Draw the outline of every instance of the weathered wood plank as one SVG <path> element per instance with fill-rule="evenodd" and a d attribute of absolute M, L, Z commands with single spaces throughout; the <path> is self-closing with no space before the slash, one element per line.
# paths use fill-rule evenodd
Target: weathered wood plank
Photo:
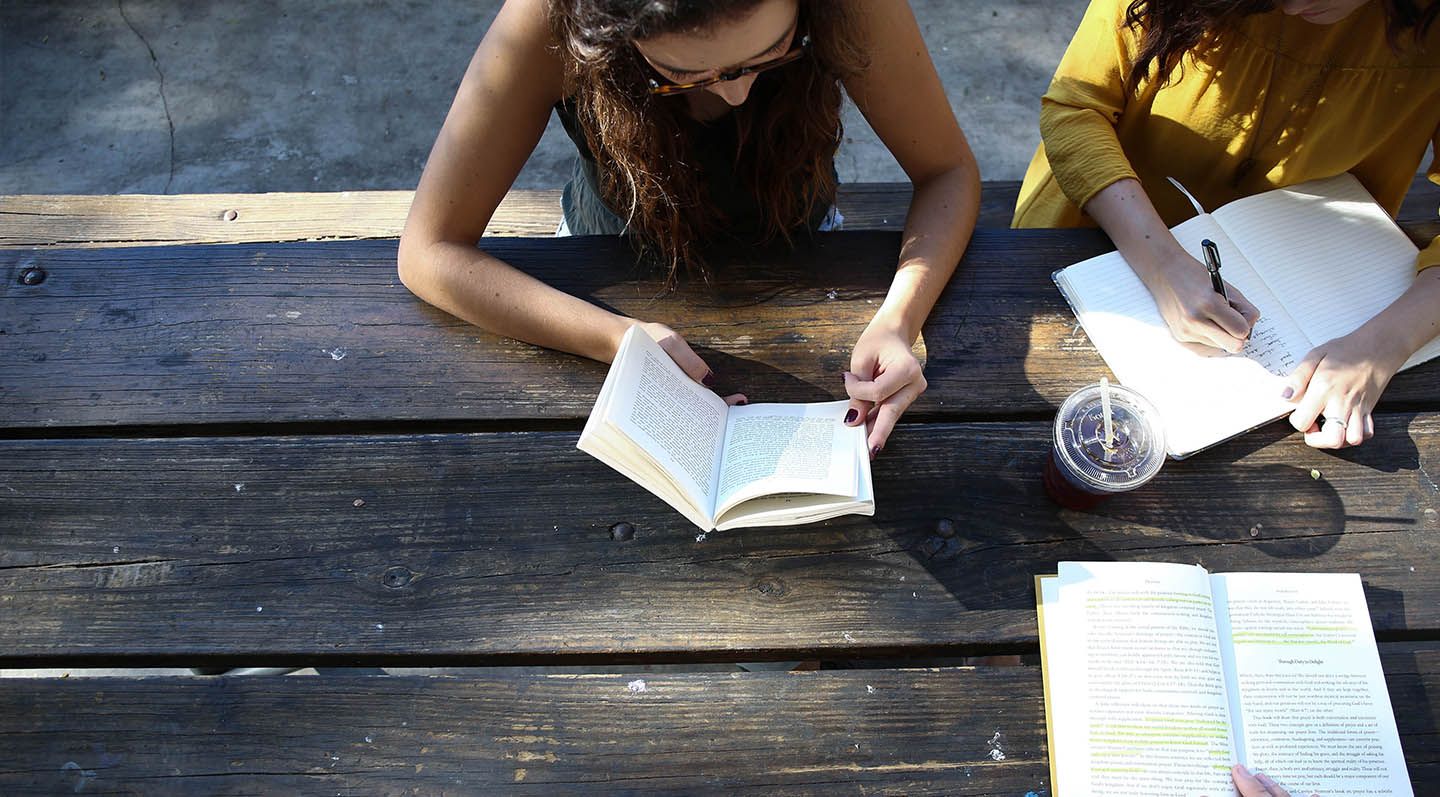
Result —
<path fill-rule="evenodd" d="M 847 230 L 903 229 L 911 194 L 911 185 L 907 183 L 846 184 L 841 187 L 837 206 L 844 212 Z M 982 186 L 981 207 L 978 223 L 979 227 L 1010 227 L 1021 181 L 985 181 Z M 1416 177 L 1395 218 L 1403 224 L 1434 223 L 1440 210 L 1440 187 L 1421 175 Z"/>
<path fill-rule="evenodd" d="M 0 195 L 0 248 L 82 248 L 398 238 L 413 197 L 413 191 L 358 191 L 321 193 L 215 194 L 177 195 Z M 841 185 L 837 202 L 851 230 L 903 229 L 912 190 L 908 183 L 868 183 Z M 559 189 L 511 190 L 500 204 L 485 233 L 489 236 L 545 237 L 554 234 L 561 218 Z M 982 192 L 981 226 L 1009 227 L 1019 182 L 986 182 Z"/>
<path fill-rule="evenodd" d="M 0 359 L 0 428 L 115 425 L 466 419 L 491 422 L 546 418 L 575 425 L 590 412 L 605 366 L 490 335 L 422 303 L 398 283 L 394 242 L 354 242 L 0 252 L 0 333 L 7 355 Z M 569 292 L 630 315 L 673 324 L 706 356 L 725 390 L 745 390 L 753 400 L 810 401 L 840 397 L 850 349 L 884 297 L 898 247 L 896 233 L 844 233 L 821 235 L 815 245 L 793 253 L 751 252 L 716 259 L 718 290 L 692 285 L 666 295 L 655 278 L 639 276 L 629 249 L 615 239 L 493 239 L 491 249 L 519 267 Z M 1074 388 L 1103 374 L 1103 364 L 1050 280 L 1052 270 L 1109 248 L 1098 231 L 981 230 L 923 332 L 930 389 L 912 411 L 918 417 L 998 417 L 1050 412 Z M 1440 364 L 1432 363 L 1396 378 L 1385 394 L 1388 407 L 1431 409 L 1440 401 Z M 20 276 L 33 267 L 46 271 L 43 283 L 25 286 Z"/>
<path fill-rule="evenodd" d="M 700 793 L 1008 795 L 1051 794 L 1040 678 L 1035 667 L 721 674 L 473 675 L 454 677 L 319 677 L 196 679 L 89 679 L 0 682 L 0 788 L 9 795 L 66 793 L 382 793 L 696 794 Z M 1435 643 L 1382 644 L 1382 659 L 1413 786 L 1418 795 L 1440 790 L 1440 760 L 1432 695 L 1440 689 L 1440 652 Z"/>
<path fill-rule="evenodd" d="M 0 441 L 0 666 L 397 664 L 844 658 L 1021 650 L 1036 640 L 1031 577 L 1065 560 L 1195 561 L 1213 570 L 1361 572 L 1375 627 L 1383 639 L 1440 631 L 1440 487 L 1440 415 L 1386 415 L 1367 446 L 1339 455 L 1316 451 L 1274 428 L 1165 468 L 1155 482 L 1087 513 L 1056 510 L 1045 498 L 1038 478 L 1049 446 L 1047 423 L 903 426 L 874 466 L 877 514 L 794 528 L 735 530 L 703 536 L 660 501 L 574 448 L 575 434 L 553 432 L 384 436 Z M 633 539 L 614 541 L 609 529 L 619 521 L 634 524 Z M 953 520 L 953 537 L 938 530 L 943 518 Z"/>
<path fill-rule="evenodd" d="M 902 230 L 907 219 L 913 189 L 910 183 L 859 183 L 840 186 L 836 205 L 844 215 L 846 230 Z M 981 202 L 977 226 L 984 228 L 1010 228 L 1020 185 L 1020 181 L 987 181 L 982 184 Z"/>
<path fill-rule="evenodd" d="M 1014 795 L 1049 792 L 1039 675 L 1032 667 L 914 671 L 546 676 L 232 678 L 206 683 L 191 679 L 0 681 L 0 788 L 7 794 L 82 792 L 206 793 L 583 794 L 607 793 L 692 794 L 696 793 Z M 1005 759 L 992 761 L 992 738 Z"/>
<path fill-rule="evenodd" d="M 413 196 L 413 191 L 357 191 L 320 193 L 156 195 L 0 195 L 0 248 L 23 247 L 82 248 L 161 245 L 398 238 Z M 912 187 L 907 183 L 861 183 L 840 186 L 837 205 L 845 215 L 848 230 L 902 229 L 907 216 Z M 486 232 L 491 236 L 544 236 L 552 234 L 560 221 L 559 189 L 511 190 L 503 200 Z M 979 225 L 983 227 L 1009 227 L 1020 185 L 1019 181 L 988 181 L 983 184 Z M 1440 202 L 1440 187 L 1418 176 L 1397 217 L 1404 222 L 1433 221 Z"/>
<path fill-rule="evenodd" d="M 840 201 L 836 204 L 845 214 L 847 229 L 863 230 L 884 229 L 903 229 L 911 194 L 911 186 L 907 183 L 886 183 L 882 184 L 854 184 L 841 187 Z M 1017 181 L 985 181 L 982 186 L 981 206 L 978 227 L 1010 227 L 1021 183 Z M 1440 208 L 1440 186 L 1432 183 L 1422 175 L 1416 177 L 1396 217 L 1402 224 L 1435 222 Z"/>
<path fill-rule="evenodd" d="M 1411 222 L 1434 221 L 1440 211 L 1440 185 L 1431 182 L 1423 176 L 1417 176 L 1403 202 L 1396 219 L 1402 222 Z"/>
<path fill-rule="evenodd" d="M 300 193 L 153 195 L 0 195 L 0 247 L 59 247 L 70 248 L 398 238 L 413 198 L 413 190 Z M 559 218 L 559 190 L 510 191 L 497 210 L 488 234 L 539 236 L 554 234 Z"/>

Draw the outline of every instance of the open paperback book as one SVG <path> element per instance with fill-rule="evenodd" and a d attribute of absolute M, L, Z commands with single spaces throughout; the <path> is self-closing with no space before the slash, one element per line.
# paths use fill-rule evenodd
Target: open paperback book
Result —
<path fill-rule="evenodd" d="M 846 514 L 874 515 L 874 504 L 865 428 L 844 425 L 848 401 L 801 404 L 756 404 L 730 407 L 718 395 L 691 380 L 656 342 L 634 326 L 625 335 L 577 446 L 664 500 L 705 531 L 738 527 L 804 524 Z"/>
<path fill-rule="evenodd" d="M 1354 331 L 1397 299 L 1414 282 L 1417 248 L 1352 175 L 1344 174 L 1236 200 L 1208 215 L 1195 203 L 1199 215 L 1171 229 L 1181 246 L 1201 260 L 1201 240 L 1211 238 L 1220 250 L 1223 278 L 1246 296 L 1262 314 L 1242 355 L 1207 357 L 1191 352 L 1173 339 L 1149 291 L 1117 251 L 1057 271 L 1054 279 L 1118 381 L 1150 398 L 1164 420 L 1169 454 L 1181 458 L 1289 414 L 1294 405 L 1280 397 L 1287 376 L 1311 348 Z M 1440 355 L 1439 337 L 1418 351 L 1403 367 L 1408 368 Z"/>
<path fill-rule="evenodd" d="M 1053 793 L 1057 797 L 1092 795 L 1174 795 L 1220 797 L 1236 794 L 1229 771 L 1235 761 L 1270 775 L 1295 795 L 1413 797 L 1359 575 L 1352 574 L 1235 573 L 1211 575 L 1198 566 L 1154 563 L 1061 562 L 1056 576 L 1037 576 L 1036 585 Z"/>

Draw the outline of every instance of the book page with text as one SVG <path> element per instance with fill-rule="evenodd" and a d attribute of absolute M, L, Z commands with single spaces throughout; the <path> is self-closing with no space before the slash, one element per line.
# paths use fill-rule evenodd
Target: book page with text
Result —
<path fill-rule="evenodd" d="M 1262 770 L 1295 794 L 1319 793 L 1327 797 L 1410 797 L 1412 792 L 1359 575 L 1352 574 L 1231 573 L 1211 577 L 1241 759 L 1251 770 Z"/>
<path fill-rule="evenodd" d="M 618 384 L 621 368 L 610 368 L 577 443 L 577 448 L 595 457 L 661 499 L 705 531 L 713 526 L 707 510 L 696 505 L 695 501 L 655 459 L 617 430 L 607 419 L 617 394 L 636 390 L 634 383 Z M 627 350 L 634 347 L 632 338 L 628 333 L 617 350 L 616 361 L 623 361 L 627 356 Z"/>
<path fill-rule="evenodd" d="M 738 503 L 715 518 L 716 528 L 721 530 L 749 526 L 774 526 L 804 524 L 849 514 L 874 516 L 874 498 L 869 456 L 864 453 L 865 434 L 862 427 L 856 427 L 852 433 L 859 433 L 855 448 L 860 453 L 855 457 L 856 491 L 854 497 L 805 493 L 787 493 L 769 494 Z"/>
<path fill-rule="evenodd" d="M 857 491 L 856 457 L 863 455 L 864 427 L 847 427 L 842 423 L 850 402 L 842 401 L 805 404 L 753 404 L 731 408 L 724 432 L 724 447 L 721 455 L 715 516 L 719 517 L 738 503 L 771 493 L 814 493 L 854 497 Z"/>
<path fill-rule="evenodd" d="M 633 328 L 625 335 L 631 345 L 622 347 L 623 358 L 619 357 L 612 369 L 619 368 L 614 394 L 605 410 L 607 420 L 651 456 L 713 521 L 714 516 L 715 484 L 728 407 L 718 395 L 688 377 L 659 345 L 637 328 Z"/>
<path fill-rule="evenodd" d="M 1418 249 L 1356 179 L 1348 173 L 1236 200 L 1213 214 L 1315 346 L 1350 333 L 1380 312 L 1409 288 L 1415 278 L 1415 262 Z M 1412 359 L 1408 366 L 1440 354 L 1440 338 L 1421 351 L 1429 353 Z"/>
<path fill-rule="evenodd" d="M 1201 256 L 1200 240 L 1211 238 L 1220 249 L 1223 279 L 1240 290 L 1263 313 L 1242 355 L 1207 357 L 1190 351 L 1175 340 L 1147 288 L 1118 252 L 1087 260 L 1061 271 L 1058 278 L 1086 331 L 1121 384 L 1139 391 L 1154 403 L 1165 421 L 1169 453 L 1184 456 L 1287 414 L 1293 408 L 1280 397 L 1284 378 L 1310 347 L 1308 339 L 1248 264 L 1245 258 L 1210 216 L 1195 216 L 1172 230 L 1185 251 Z"/>
<path fill-rule="evenodd" d="M 1230 731 L 1228 703 L 1207 574 L 1199 567 L 1173 564 L 1061 562 L 1057 578 L 1043 580 L 1044 654 L 1053 735 L 1050 741 L 1057 795 L 1233 795 L 1229 769 L 1236 756 Z"/>

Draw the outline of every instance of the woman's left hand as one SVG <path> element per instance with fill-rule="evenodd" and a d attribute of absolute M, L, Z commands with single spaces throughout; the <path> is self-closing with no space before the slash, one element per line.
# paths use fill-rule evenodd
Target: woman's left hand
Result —
<path fill-rule="evenodd" d="M 1374 436 L 1373 410 L 1388 383 L 1407 358 L 1393 342 L 1378 340 L 1363 328 L 1346 336 L 1329 341 L 1311 350 L 1291 374 L 1282 397 L 1297 404 L 1289 420 L 1294 428 L 1305 433 L 1305 442 L 1312 447 L 1337 449 L 1360 444 Z M 1316 422 L 1322 414 L 1326 420 L 1323 426 Z"/>
<path fill-rule="evenodd" d="M 868 424 L 867 444 L 872 460 L 881 451 L 900 416 L 926 390 L 927 384 L 920 364 L 911 351 L 911 343 L 901 329 L 876 319 L 863 331 L 852 352 L 850 370 L 844 373 L 844 384 L 852 405 L 846 417 L 846 425 Z"/>

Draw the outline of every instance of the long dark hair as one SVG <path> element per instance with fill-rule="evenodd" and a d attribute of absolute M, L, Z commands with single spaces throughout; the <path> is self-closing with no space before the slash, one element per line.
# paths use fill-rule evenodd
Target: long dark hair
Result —
<path fill-rule="evenodd" d="M 668 268 L 671 284 L 682 269 L 708 276 L 696 243 L 710 236 L 723 224 L 690 155 L 682 124 L 687 104 L 680 98 L 650 95 L 647 82 L 654 73 L 635 48 L 633 42 L 669 33 L 702 32 L 722 20 L 742 17 L 764 0 L 549 0 L 551 24 L 565 63 L 564 85 L 598 165 L 600 196 L 625 219 L 633 241 Z M 798 36 L 808 32 L 812 43 L 805 58 L 759 76 L 751 99 L 735 110 L 740 142 L 733 162 L 741 183 L 755 195 L 764 217 L 764 237 L 789 239 L 791 231 L 806 223 L 820 203 L 832 203 L 836 191 L 832 159 L 841 137 L 842 80 L 865 67 L 864 50 L 845 3 L 840 0 L 800 0 Z"/>
<path fill-rule="evenodd" d="M 1150 73 L 1152 64 L 1158 65 L 1158 76 L 1167 81 L 1185 53 L 1212 43 L 1216 37 L 1232 29 L 1246 16 L 1275 10 L 1278 6 L 1277 0 L 1133 0 L 1126 10 L 1125 23 L 1131 30 L 1139 31 L 1141 36 L 1138 54 L 1128 76 L 1132 91 L 1136 91 Z M 1413 42 L 1419 43 L 1440 14 L 1440 0 L 1382 0 L 1387 18 L 1387 37 L 1391 47 L 1398 50 L 1407 31 L 1413 32 Z"/>

